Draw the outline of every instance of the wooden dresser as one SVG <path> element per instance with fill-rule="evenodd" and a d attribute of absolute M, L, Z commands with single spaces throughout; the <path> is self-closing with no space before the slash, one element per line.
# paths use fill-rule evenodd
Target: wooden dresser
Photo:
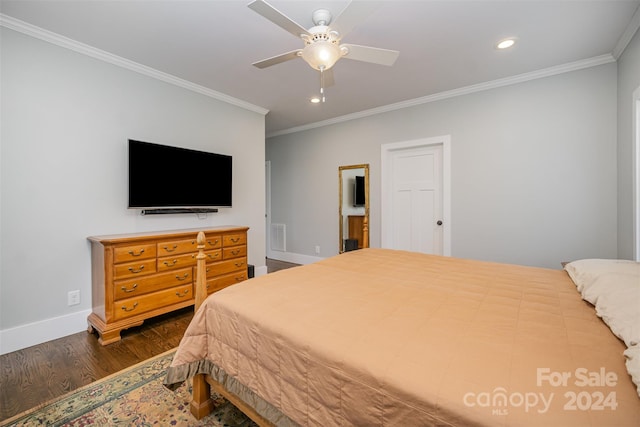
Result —
<path fill-rule="evenodd" d="M 121 340 L 120 334 L 123 329 L 141 325 L 146 319 L 194 304 L 194 288 L 197 247 L 196 236 L 199 231 L 204 231 L 206 238 L 207 272 L 207 288 L 210 293 L 247 279 L 247 227 L 233 227 L 229 226 L 204 229 L 177 230 L 167 232 L 96 236 L 90 237 L 92 258 L 92 313 L 88 316 L 89 332 L 97 331 L 100 335 L 99 342 L 104 345 Z"/>
<path fill-rule="evenodd" d="M 362 249 L 364 240 L 364 215 L 348 215 L 348 233 L 349 239 L 357 240 L 358 244 L 358 249 Z"/>

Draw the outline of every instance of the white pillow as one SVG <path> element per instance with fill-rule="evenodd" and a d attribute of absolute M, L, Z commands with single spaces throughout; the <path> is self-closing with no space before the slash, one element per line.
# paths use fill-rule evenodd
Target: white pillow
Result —
<path fill-rule="evenodd" d="M 631 377 L 633 382 L 637 385 L 637 392 L 640 397 L 640 346 L 636 345 L 625 350 L 624 354 L 627 358 L 626 363 L 627 370 Z"/>
<path fill-rule="evenodd" d="M 592 295 L 595 300 L 596 314 L 604 320 L 616 336 L 623 340 L 628 347 L 640 344 L 640 276 L 623 275 L 611 273 L 606 274 L 595 280 L 593 286 L 585 290 L 585 295 Z M 590 300 L 585 296 L 583 299 Z"/>
<path fill-rule="evenodd" d="M 573 280 L 583 299 L 593 304 L 596 308 L 596 314 L 602 318 L 616 336 L 623 340 L 628 347 L 636 344 L 640 345 L 640 263 L 635 261 L 590 259 L 572 262 L 566 265 L 565 269 Z"/>
<path fill-rule="evenodd" d="M 640 262 L 620 260 L 587 259 L 573 262 L 565 265 L 565 269 L 575 284 L 583 299 L 594 305 L 598 316 L 602 318 L 616 336 L 623 340 L 627 347 L 625 352 L 627 369 L 637 387 L 637 391 L 640 397 Z"/>
<path fill-rule="evenodd" d="M 628 260 L 606 259 L 583 259 L 566 264 L 564 268 L 568 273 L 576 285 L 579 291 L 582 292 L 582 286 L 587 286 L 596 278 L 601 275 L 607 273 L 612 273 L 629 274 L 638 276 L 640 273 L 640 263 Z"/>

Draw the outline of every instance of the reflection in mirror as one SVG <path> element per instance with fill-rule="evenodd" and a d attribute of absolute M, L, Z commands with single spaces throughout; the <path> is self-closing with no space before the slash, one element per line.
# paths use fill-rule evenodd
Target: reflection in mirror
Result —
<path fill-rule="evenodd" d="M 339 253 L 347 251 L 369 247 L 369 164 L 359 164 L 361 165 L 339 166 Z"/>

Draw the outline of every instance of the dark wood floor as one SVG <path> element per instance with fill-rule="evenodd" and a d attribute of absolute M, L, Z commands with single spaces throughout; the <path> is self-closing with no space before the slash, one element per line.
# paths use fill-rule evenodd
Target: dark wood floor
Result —
<path fill-rule="evenodd" d="M 11 417 L 24 411 L 109 375 L 176 347 L 193 316 L 193 308 L 189 307 L 166 315 L 147 320 L 142 326 L 123 331 L 121 340 L 105 347 L 98 343 L 96 335 L 83 332 L 58 339 L 0 356 L 0 421 Z M 268 273 L 296 265 L 273 260 L 267 260 Z"/>

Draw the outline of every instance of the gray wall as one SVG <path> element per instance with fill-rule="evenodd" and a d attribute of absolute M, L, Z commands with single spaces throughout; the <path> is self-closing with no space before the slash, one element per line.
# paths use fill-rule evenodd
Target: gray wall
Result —
<path fill-rule="evenodd" d="M 311 256 L 316 245 L 322 246 L 321 256 L 330 256 L 338 252 L 337 185 L 338 165 L 370 163 L 370 202 L 371 246 L 380 246 L 380 146 L 384 143 L 405 141 L 442 135 L 451 135 L 452 159 L 452 256 L 554 268 L 559 268 L 561 262 L 586 257 L 617 257 L 616 63 L 594 67 L 416 106 L 310 130 L 268 138 L 266 154 L 272 165 L 272 222 L 287 224 L 287 252 Z"/>
<path fill-rule="evenodd" d="M 0 345 L 3 352 L 20 347 L 18 340 L 28 336 L 37 342 L 84 330 L 91 305 L 90 247 L 86 236 L 95 235 L 229 225 L 247 225 L 251 227 L 249 234 L 249 262 L 265 270 L 264 209 L 264 115 L 199 94 L 7 29 L 3 29 L 1 59 L 2 109 L 1 160 Z M 233 155 L 233 207 L 200 219 L 193 215 L 141 216 L 138 210 L 127 210 L 127 138 Z M 67 306 L 67 292 L 81 290 L 80 306 Z"/>
<path fill-rule="evenodd" d="M 637 32 L 621 56 L 618 61 L 618 165 L 618 257 L 628 259 L 633 259 L 633 181 L 634 175 L 633 168 L 634 138 L 632 134 L 633 102 L 632 98 L 634 91 L 640 88 L 640 32 Z"/>

